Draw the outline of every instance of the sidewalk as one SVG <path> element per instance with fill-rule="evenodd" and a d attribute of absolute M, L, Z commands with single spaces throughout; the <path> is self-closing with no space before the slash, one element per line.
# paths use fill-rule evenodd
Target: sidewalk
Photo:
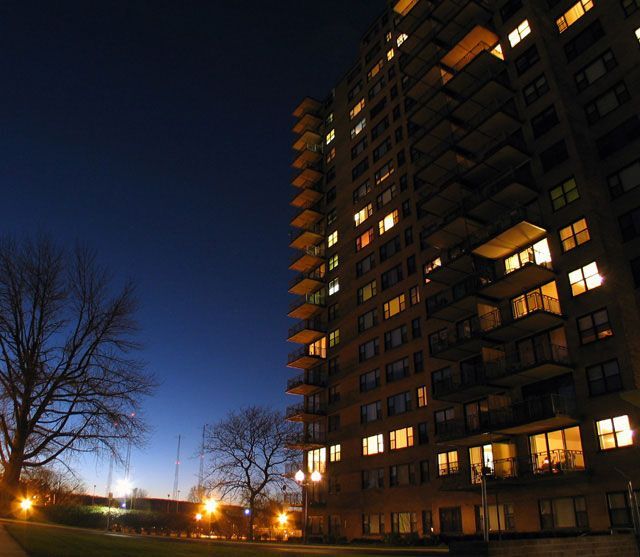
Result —
<path fill-rule="evenodd" d="M 26 553 L 22 549 L 5 530 L 4 526 L 0 524 L 0 557 L 27 557 Z"/>

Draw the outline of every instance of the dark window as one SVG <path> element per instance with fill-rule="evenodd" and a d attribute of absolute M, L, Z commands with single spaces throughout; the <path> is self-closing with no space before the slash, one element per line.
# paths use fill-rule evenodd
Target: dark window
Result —
<path fill-rule="evenodd" d="M 515 59 L 515 64 L 518 76 L 522 75 L 537 63 L 540 59 L 538 51 L 535 45 L 526 50 L 526 51 Z"/>
<path fill-rule="evenodd" d="M 405 324 L 390 331 L 385 332 L 384 337 L 384 344 L 385 350 L 390 350 L 398 347 L 407 342 L 407 328 Z"/>
<path fill-rule="evenodd" d="M 540 159 L 544 172 L 547 172 L 564 161 L 569 157 L 565 142 L 561 140 L 540 153 Z"/>
<path fill-rule="evenodd" d="M 578 91 L 582 91 L 587 87 L 598 80 L 609 72 L 609 71 L 617 66 L 617 62 L 613 53 L 611 50 L 607 50 L 596 59 L 592 61 L 576 73 L 574 77 Z"/>
<path fill-rule="evenodd" d="M 392 146 L 391 139 L 388 137 L 379 145 L 373 150 L 373 157 L 374 163 L 378 161 L 391 150 Z"/>
<path fill-rule="evenodd" d="M 510 0 L 504 4 L 500 9 L 500 14 L 503 22 L 505 22 L 522 8 L 522 0 Z"/>
<path fill-rule="evenodd" d="M 420 444 L 424 444 L 428 443 L 428 435 L 427 422 L 422 422 L 417 425 L 418 434 L 418 443 Z"/>
<path fill-rule="evenodd" d="M 348 101 L 352 101 L 362 88 L 362 81 L 360 81 L 356 84 L 349 90 L 348 95 Z"/>
<path fill-rule="evenodd" d="M 524 99 L 526 104 L 529 105 L 549 91 L 549 86 L 544 73 L 536 78 L 531 82 L 523 88 L 523 93 Z"/>
<path fill-rule="evenodd" d="M 338 414 L 333 414 L 335 415 L 330 415 L 328 418 L 328 431 L 330 432 L 337 431 L 340 427 L 340 415 Z"/>
<path fill-rule="evenodd" d="M 386 365 L 386 382 L 392 382 L 409 376 L 409 362 L 407 357 L 401 359 Z"/>
<path fill-rule="evenodd" d="M 542 530 L 550 530 L 562 528 L 588 528 L 588 521 L 585 498 L 581 496 L 576 497 L 565 497 L 550 499 L 541 499 L 539 503 L 540 521 Z"/>
<path fill-rule="evenodd" d="M 400 142 L 403 138 L 403 129 L 400 125 L 395 131 L 395 140 L 396 142 Z"/>
<path fill-rule="evenodd" d="M 383 488 L 384 486 L 384 468 L 369 470 L 362 470 L 362 489 L 364 490 L 368 489 Z"/>
<path fill-rule="evenodd" d="M 377 139 L 389 126 L 389 122 L 388 117 L 383 118 L 377 125 L 372 128 L 371 132 L 371 136 L 372 140 Z"/>
<path fill-rule="evenodd" d="M 369 167 L 369 163 L 368 158 L 365 158 L 352 169 L 352 179 L 354 180 L 356 179 L 364 173 Z"/>
<path fill-rule="evenodd" d="M 397 161 L 398 167 L 399 167 L 405 164 L 406 160 L 405 152 L 404 150 L 400 150 L 397 155 Z"/>
<path fill-rule="evenodd" d="M 431 510 L 422 510 L 422 522 L 423 536 L 429 536 L 433 534 L 433 519 Z"/>
<path fill-rule="evenodd" d="M 621 492 L 607 493 L 607 501 L 611 525 L 612 527 L 627 528 L 633 527 L 633 521 L 631 511 L 633 504 L 637 506 L 638 512 L 640 515 L 640 490 L 634 490 L 632 497 L 635 501 L 630 505 L 630 496 L 629 492 Z"/>
<path fill-rule="evenodd" d="M 412 228 L 408 227 L 404 232 L 405 246 L 409 246 L 413 243 L 413 239 Z"/>
<path fill-rule="evenodd" d="M 333 187 L 327 191 L 326 196 L 326 202 L 329 203 L 335 201 L 336 197 L 336 189 L 337 188 Z"/>
<path fill-rule="evenodd" d="M 399 119 L 401 115 L 401 109 L 400 105 L 396 105 L 393 109 L 392 115 L 393 117 L 393 121 L 395 121 Z"/>
<path fill-rule="evenodd" d="M 630 265 L 634 283 L 635 288 L 640 288 L 640 256 L 635 258 L 630 261 Z"/>
<path fill-rule="evenodd" d="M 423 353 L 422 351 L 418 351 L 413 354 L 414 369 L 414 373 L 419 373 L 423 371 L 424 369 Z"/>
<path fill-rule="evenodd" d="M 412 320 L 412 337 L 413 339 L 420 338 L 421 336 L 421 327 L 420 318 L 416 318 Z"/>
<path fill-rule="evenodd" d="M 640 0 L 621 0 L 621 6 L 624 12 L 627 17 L 636 11 L 640 8 Z"/>
<path fill-rule="evenodd" d="M 396 236 L 384 244 L 380 248 L 380 261 L 382 262 L 386 260 L 401 250 L 401 246 L 400 237 Z"/>
<path fill-rule="evenodd" d="M 362 276 L 375 267 L 375 254 L 373 253 L 366 257 L 356 263 L 356 273 L 357 277 Z"/>
<path fill-rule="evenodd" d="M 600 23 L 597 19 L 574 38 L 565 44 L 564 48 L 567 59 L 569 62 L 573 60 L 588 49 L 604 36 L 604 31 Z"/>
<path fill-rule="evenodd" d="M 610 323 L 607 309 L 604 308 L 578 318 L 577 321 L 578 333 L 582 344 L 587 344 L 613 336 L 613 331 Z"/>
<path fill-rule="evenodd" d="M 366 392 L 376 388 L 380 386 L 380 373 L 378 368 L 369 372 L 360 375 L 360 392 Z"/>
<path fill-rule="evenodd" d="M 339 306 L 336 302 L 336 304 L 333 304 L 328 307 L 328 320 L 331 321 L 336 319 L 339 315 Z"/>
<path fill-rule="evenodd" d="M 340 386 L 338 385 L 334 385 L 329 388 L 328 397 L 328 401 L 332 404 L 340 401 L 341 396 L 340 395 Z"/>
<path fill-rule="evenodd" d="M 326 178 L 325 180 L 326 184 L 328 184 L 334 180 L 336 176 L 336 171 L 335 167 L 332 167 L 327 170 L 326 174 Z"/>
<path fill-rule="evenodd" d="M 366 137 L 365 137 L 357 143 L 357 144 L 352 147 L 351 152 L 351 159 L 353 160 L 359 156 L 366 149 L 367 145 L 367 141 L 368 141 Z"/>
<path fill-rule="evenodd" d="M 403 277 L 402 265 L 398 265 L 385 272 L 381 274 L 381 289 L 384 290 L 388 288 L 393 286 L 401 281 Z"/>
<path fill-rule="evenodd" d="M 337 356 L 329 359 L 328 358 L 327 365 L 329 375 L 333 375 L 339 372 L 339 360 Z"/>
<path fill-rule="evenodd" d="M 366 196 L 371 190 L 371 186 L 368 180 L 354 190 L 353 195 L 353 203 L 355 204 Z"/>
<path fill-rule="evenodd" d="M 413 255 L 408 258 L 407 259 L 407 274 L 408 276 L 415 273 L 416 271 L 416 263 L 415 256 Z"/>
<path fill-rule="evenodd" d="M 441 533 L 456 534 L 461 534 L 462 530 L 461 511 L 460 507 L 442 507 L 439 509 L 440 521 L 440 529 Z"/>
<path fill-rule="evenodd" d="M 372 107 L 370 111 L 370 115 L 371 119 L 373 119 L 379 115 L 384 109 L 387 103 L 387 99 L 385 95 L 385 97 L 379 101 L 376 105 Z"/>
<path fill-rule="evenodd" d="M 617 358 L 609 361 L 590 366 L 586 368 L 586 372 L 590 395 L 594 396 L 611 392 L 615 392 L 622 389 L 622 382 Z"/>
<path fill-rule="evenodd" d="M 640 207 L 638 207 L 626 213 L 625 213 L 618 218 L 620 228 L 623 242 L 626 242 L 640 236 Z"/>
<path fill-rule="evenodd" d="M 622 104 L 630 100 L 630 96 L 628 91 L 624 82 L 620 82 L 590 103 L 585 106 L 585 112 L 589 123 L 593 124 L 614 110 Z"/>
<path fill-rule="evenodd" d="M 419 462 L 419 466 L 420 482 L 421 484 L 428 483 L 430 474 L 429 473 L 429 461 L 427 460 L 423 460 Z"/>
<path fill-rule="evenodd" d="M 629 165 L 608 176 L 608 184 L 611 197 L 615 198 L 639 186 L 640 184 L 640 158 Z"/>
<path fill-rule="evenodd" d="M 531 120 L 531 124 L 534 137 L 537 138 L 541 136 L 559 123 L 559 120 L 554 106 L 551 105 L 535 116 Z"/>
<path fill-rule="evenodd" d="M 395 465 L 390 467 L 390 486 L 394 486 L 411 485 L 415 484 L 415 473 L 413 464 L 403 464 L 401 465 Z"/>
<path fill-rule="evenodd" d="M 446 433 L 454 422 L 455 416 L 455 409 L 452 407 L 434 412 L 434 416 L 435 428 L 436 434 Z"/>
<path fill-rule="evenodd" d="M 379 354 L 379 342 L 378 338 L 376 338 L 364 343 L 359 346 L 359 361 L 362 362 L 374 357 Z"/>
<path fill-rule="evenodd" d="M 358 332 L 361 333 L 373 327 L 377 324 L 377 309 L 374 309 L 358 317 Z"/>
<path fill-rule="evenodd" d="M 640 120 L 636 114 L 606 134 L 596 140 L 596 145 L 601 158 L 606 158 L 622 148 L 627 146 L 640 137 Z"/>
<path fill-rule="evenodd" d="M 373 422 L 382 419 L 381 401 L 376 401 L 371 403 L 367 404 L 361 406 L 361 420 L 360 420 L 362 424 Z"/>
<path fill-rule="evenodd" d="M 411 395 L 409 391 L 386 398 L 387 400 L 387 408 L 388 416 L 393 416 L 401 414 L 411 410 Z"/>

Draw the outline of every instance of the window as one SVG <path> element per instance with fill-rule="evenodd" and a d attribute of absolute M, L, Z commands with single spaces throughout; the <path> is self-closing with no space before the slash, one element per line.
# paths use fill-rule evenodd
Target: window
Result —
<path fill-rule="evenodd" d="M 522 8 L 522 0 L 508 0 L 500 9 L 500 14 L 503 22 L 505 22 Z"/>
<path fill-rule="evenodd" d="M 330 226 L 337 221 L 337 210 L 334 208 L 327 213 L 327 226 Z"/>
<path fill-rule="evenodd" d="M 352 180 L 355 180 L 361 176 L 369 167 L 369 163 L 368 158 L 365 158 L 359 162 L 352 170 Z"/>
<path fill-rule="evenodd" d="M 508 39 L 512 48 L 521 42 L 525 37 L 531 33 L 529 22 L 525 19 L 508 35 Z"/>
<path fill-rule="evenodd" d="M 421 323 L 420 318 L 414 318 L 411 323 L 412 327 L 412 338 L 414 339 L 422 337 L 421 332 Z"/>
<path fill-rule="evenodd" d="M 551 105 L 531 119 L 531 124 L 534 138 L 538 138 L 559 123 L 559 120 L 554 106 Z"/>
<path fill-rule="evenodd" d="M 397 450 L 405 448 L 412 447 L 414 443 L 413 427 L 404 428 L 395 430 L 390 432 L 390 450 Z"/>
<path fill-rule="evenodd" d="M 508 274 L 517 270 L 526 265 L 533 263 L 537 265 L 544 265 L 552 261 L 547 239 L 546 238 L 504 259 L 505 269 L 505 274 Z"/>
<path fill-rule="evenodd" d="M 361 405 L 361 420 L 360 420 L 362 424 L 368 423 L 382 419 L 381 401 L 376 401 L 365 405 Z"/>
<path fill-rule="evenodd" d="M 366 125 L 366 116 L 356 123 L 356 124 L 352 129 L 351 127 L 350 134 L 352 140 L 356 137 L 365 129 Z"/>
<path fill-rule="evenodd" d="M 525 52 L 515 59 L 515 64 L 517 72 L 519 76 L 524 74 L 528 70 L 536 64 L 540 59 L 538 51 L 535 45 L 525 51 Z"/>
<path fill-rule="evenodd" d="M 640 184 L 640 158 L 629 165 L 621 169 L 615 173 L 608 176 L 608 184 L 611 197 L 615 198 L 639 186 Z"/>
<path fill-rule="evenodd" d="M 338 444 L 330 446 L 330 462 L 339 462 L 341 459 L 341 444 Z"/>
<path fill-rule="evenodd" d="M 383 219 L 379 221 L 379 234 L 382 235 L 388 231 L 392 228 L 398 223 L 399 217 L 398 211 L 397 209 L 386 215 Z"/>
<path fill-rule="evenodd" d="M 394 55 L 394 49 L 392 48 L 388 50 L 386 54 L 387 61 L 389 61 L 393 59 Z"/>
<path fill-rule="evenodd" d="M 402 294 L 384 303 L 383 307 L 384 315 L 385 320 L 390 318 L 398 314 L 406 309 L 405 295 Z"/>
<path fill-rule="evenodd" d="M 356 238 L 356 252 L 359 251 L 369 245 L 373 240 L 374 235 L 372 227 L 366 231 Z"/>
<path fill-rule="evenodd" d="M 597 264 L 596 262 L 592 262 L 574 271 L 569 272 L 568 276 L 573 296 L 577 296 L 586 292 L 592 290 L 601 286 L 603 281 L 603 277 L 599 274 Z"/>
<path fill-rule="evenodd" d="M 427 387 L 425 386 L 421 386 L 417 388 L 417 407 L 419 408 L 427 406 Z"/>
<path fill-rule="evenodd" d="M 544 73 L 536 78 L 531 82 L 523 88 L 523 94 L 526 105 L 529 105 L 549 91 L 549 86 Z"/>
<path fill-rule="evenodd" d="M 360 186 L 354 190 L 353 195 L 353 203 L 356 204 L 360 200 L 364 198 L 371 190 L 371 186 L 368 180 Z"/>
<path fill-rule="evenodd" d="M 419 373 L 423 371 L 424 369 L 424 364 L 423 353 L 422 351 L 418 351 L 413 354 L 414 368 L 414 373 Z"/>
<path fill-rule="evenodd" d="M 549 530 L 565 528 L 588 528 L 588 515 L 587 515 L 585 498 L 581 496 L 575 497 L 565 497 L 549 499 L 541 499 L 539 502 L 540 521 L 542 530 Z"/>
<path fill-rule="evenodd" d="M 405 324 L 390 331 L 384 333 L 384 341 L 385 351 L 390 350 L 398 347 L 407 342 L 407 329 Z"/>
<path fill-rule="evenodd" d="M 636 11 L 640 8 L 640 0 L 621 0 L 621 5 L 625 14 L 627 17 Z"/>
<path fill-rule="evenodd" d="M 488 505 L 489 525 L 490 531 L 503 530 L 515 530 L 514 508 L 512 504 L 494 505 Z M 483 532 L 484 528 L 484 512 L 482 506 L 475 506 L 476 524 L 476 528 L 477 532 Z"/>
<path fill-rule="evenodd" d="M 621 149 L 626 147 L 631 143 L 640 137 L 640 119 L 637 115 L 633 115 L 604 135 L 596 139 L 596 145 L 600 158 L 607 158 Z"/>
<path fill-rule="evenodd" d="M 401 250 L 401 244 L 399 236 L 396 236 L 384 244 L 380 248 L 380 261 L 383 262 L 390 258 Z"/>
<path fill-rule="evenodd" d="M 629 528 L 633 527 L 632 511 L 634 505 L 640 514 L 640 491 L 635 489 L 633 494 L 630 498 L 630 492 L 616 492 L 607 494 L 607 500 L 610 518 L 611 526 L 616 527 Z M 632 503 L 628 502 L 631 497 Z"/>
<path fill-rule="evenodd" d="M 377 309 L 374 309 L 358 317 L 358 332 L 360 333 L 365 331 L 371 328 L 377 324 Z"/>
<path fill-rule="evenodd" d="M 593 0 L 579 0 L 561 16 L 556 21 L 559 33 L 563 33 L 565 31 L 585 14 L 585 13 L 593 8 L 594 4 Z"/>
<path fill-rule="evenodd" d="M 384 525 L 384 514 L 380 513 L 375 514 L 362 514 L 362 531 L 363 535 L 370 535 L 384 534 L 385 530 Z"/>
<path fill-rule="evenodd" d="M 384 451 L 383 434 L 378 434 L 372 436 L 366 437 L 362 439 L 362 452 L 363 456 L 369 456 L 381 453 Z"/>
<path fill-rule="evenodd" d="M 360 154 L 364 152 L 368 144 L 367 136 L 365 136 L 357 143 L 351 148 L 351 160 L 355 160 Z"/>
<path fill-rule="evenodd" d="M 338 345 L 340 341 L 340 331 L 341 330 L 337 329 L 335 330 L 330 332 L 329 335 L 329 346 L 330 348 Z"/>
<path fill-rule="evenodd" d="M 361 304 L 367 301 L 373 297 L 377 294 L 376 281 L 374 280 L 363 286 L 359 288 L 357 292 L 357 296 L 358 304 Z"/>
<path fill-rule="evenodd" d="M 387 103 L 387 99 L 386 96 L 385 96 L 370 109 L 370 117 L 372 120 L 376 118 L 384 109 L 385 108 Z"/>
<path fill-rule="evenodd" d="M 418 440 L 419 444 L 424 444 L 428 443 L 428 433 L 427 422 L 422 422 L 418 424 Z"/>
<path fill-rule="evenodd" d="M 361 277 L 375 267 L 375 254 L 371 253 L 366 257 L 356 263 L 356 276 Z"/>
<path fill-rule="evenodd" d="M 335 303 L 328 306 L 328 320 L 331 321 L 335 320 L 338 317 L 339 313 L 339 304 Z"/>
<path fill-rule="evenodd" d="M 417 305 L 420 301 L 420 295 L 419 290 L 417 286 L 415 286 L 410 288 L 409 292 L 410 304 L 412 306 Z"/>
<path fill-rule="evenodd" d="M 526 293 L 511 300 L 511 306 L 513 318 L 518 319 L 522 318 L 532 313 L 540 311 L 561 315 L 561 309 L 558 299 L 557 288 L 555 280 L 540 287 L 531 290 Z"/>
<path fill-rule="evenodd" d="M 325 474 L 326 468 L 326 448 L 317 449 L 311 450 L 307 452 L 307 463 L 309 472 L 318 471 Z"/>
<path fill-rule="evenodd" d="M 417 521 L 415 512 L 391 512 L 392 532 L 398 534 L 409 534 L 417 532 Z"/>
<path fill-rule="evenodd" d="M 401 33 L 397 38 L 396 43 L 399 48 L 403 43 L 404 41 L 408 39 L 408 35 L 405 33 Z"/>
<path fill-rule="evenodd" d="M 635 30 L 635 34 L 636 38 L 640 44 L 640 27 Z"/>
<path fill-rule="evenodd" d="M 328 292 L 330 296 L 338 292 L 339 290 L 339 278 L 336 277 L 336 278 L 330 281 L 328 285 Z"/>
<path fill-rule="evenodd" d="M 547 172 L 561 163 L 566 160 L 569 156 L 566 145 L 565 140 L 560 140 L 540 153 L 540 159 L 544 172 Z"/>
<path fill-rule="evenodd" d="M 335 129 L 331 129 L 326 135 L 325 141 L 326 145 L 329 145 L 335 138 Z"/>
<path fill-rule="evenodd" d="M 458 534 L 462 534 L 462 528 L 461 507 L 440 507 L 439 511 L 440 521 L 440 533 Z"/>
<path fill-rule="evenodd" d="M 335 201 L 336 197 L 336 189 L 337 188 L 333 187 L 327 191 L 326 196 L 326 202 L 329 203 Z"/>
<path fill-rule="evenodd" d="M 379 469 L 369 470 L 362 470 L 362 489 L 364 490 L 368 489 L 383 488 L 384 486 L 384 469 L 380 468 Z"/>
<path fill-rule="evenodd" d="M 389 472 L 389 483 L 390 487 L 411 485 L 415 484 L 415 470 L 413 464 L 404 464 L 400 465 L 395 465 L 390 467 Z"/>
<path fill-rule="evenodd" d="M 341 398 L 340 386 L 339 384 L 337 385 L 333 385 L 329 388 L 328 395 L 328 401 L 331 405 L 332 404 L 339 402 Z"/>
<path fill-rule="evenodd" d="M 589 123 L 593 124 L 614 110 L 622 104 L 630 100 L 630 96 L 628 91 L 624 82 L 620 82 L 612 88 L 585 106 L 585 112 Z"/>
<path fill-rule="evenodd" d="M 405 391 L 407 392 L 400 393 L 387 398 L 387 408 L 388 416 L 393 416 L 402 414 L 411 410 L 411 396 L 409 391 Z"/>
<path fill-rule="evenodd" d="M 375 172 L 374 176 L 376 185 L 380 184 L 387 179 L 393 174 L 394 170 L 394 165 L 393 161 L 389 161 L 384 165 L 377 171 Z"/>
<path fill-rule="evenodd" d="M 368 93 L 368 96 L 370 100 L 374 98 L 379 92 L 383 90 L 383 89 L 386 84 L 384 77 L 381 78 L 381 79 L 376 82 L 372 88 L 371 87 Z M 371 117 L 373 117 L 373 114 L 371 114 Z"/>
<path fill-rule="evenodd" d="M 331 255 L 328 261 L 328 265 L 329 271 L 331 271 L 335 269 L 339 266 L 339 256 L 336 252 L 336 254 Z"/>
<path fill-rule="evenodd" d="M 363 362 L 376 356 L 379 352 L 379 339 L 375 338 L 359 346 L 359 361 Z"/>
<path fill-rule="evenodd" d="M 634 282 L 635 289 L 636 288 L 640 287 L 640 256 L 636 257 L 630 261 L 631 270 Z"/>
<path fill-rule="evenodd" d="M 581 344 L 587 344 L 610 337 L 613 333 L 606 308 L 588 314 L 577 319 L 578 332 L 580 338 Z"/>
<path fill-rule="evenodd" d="M 408 358 L 406 357 L 401 359 L 400 359 L 386 365 L 386 379 L 388 383 L 404 378 L 409 376 L 409 365 Z"/>
<path fill-rule="evenodd" d="M 380 386 L 380 373 L 378 369 L 371 371 L 360 375 L 360 392 L 367 392 L 376 388 Z"/>
<path fill-rule="evenodd" d="M 563 207 L 579 198 L 579 193 L 575 179 L 571 177 L 556 187 L 550 190 L 549 192 L 553 209 L 558 210 Z"/>
<path fill-rule="evenodd" d="M 339 358 L 337 356 L 332 358 L 328 359 L 327 364 L 328 373 L 329 375 L 333 375 L 337 374 L 340 370 L 339 362 Z"/>
<path fill-rule="evenodd" d="M 373 151 L 373 161 L 376 162 L 378 161 L 392 149 L 392 143 L 390 138 L 387 138 L 384 142 L 377 146 Z"/>
<path fill-rule="evenodd" d="M 349 115 L 350 120 L 353 120 L 364 108 L 366 104 L 365 100 L 363 97 L 359 102 L 354 105 L 354 107 L 350 110 Z"/>
<path fill-rule="evenodd" d="M 594 396 L 611 392 L 615 392 L 622 389 L 622 384 L 618 361 L 617 358 L 600 364 L 587 367 L 586 372 L 590 395 Z"/>
<path fill-rule="evenodd" d="M 599 446 L 601 450 L 606 450 L 633 445 L 633 432 L 631 428 L 628 415 L 623 415 L 615 417 L 603 419 L 596 422 L 597 434 L 598 434 Z"/>
<path fill-rule="evenodd" d="M 556 474 L 565 470 L 571 471 L 584 470 L 585 466 L 579 426 L 569 428 L 559 429 L 529 436 L 529 445 L 531 456 L 531 462 L 534 474 Z"/>
<path fill-rule="evenodd" d="M 459 470 L 458 463 L 458 454 L 456 449 L 452 451 L 438 453 L 438 476 L 445 476 L 450 475 L 457 474 Z"/>
<path fill-rule="evenodd" d="M 338 239 L 338 231 L 336 230 L 329 234 L 327 241 L 327 247 L 331 247 L 337 243 Z"/>
<path fill-rule="evenodd" d="M 384 61 L 385 60 L 381 59 L 368 71 L 367 76 L 367 81 L 369 82 L 379 74 L 384 64 Z"/>
<path fill-rule="evenodd" d="M 582 91 L 587 87 L 598 80 L 609 72 L 609 71 L 617 66 L 617 62 L 613 53 L 611 50 L 607 50 L 595 60 L 591 62 L 586 66 L 576 73 L 574 77 L 578 91 Z"/>
<path fill-rule="evenodd" d="M 377 208 L 380 209 L 392 200 L 397 194 L 397 189 L 395 184 L 393 184 L 376 197 L 376 202 Z"/>
<path fill-rule="evenodd" d="M 340 429 L 340 415 L 338 414 L 335 414 L 328 416 L 328 432 L 332 432 L 336 431 Z"/>
<path fill-rule="evenodd" d="M 588 226 L 585 218 L 581 218 L 568 226 L 560 229 L 559 234 L 563 252 L 567 252 L 589 241 L 590 237 Z"/>
<path fill-rule="evenodd" d="M 357 212 L 354 216 L 355 226 L 358 226 L 371 216 L 373 212 L 373 208 L 372 203 L 368 203 L 364 208 Z"/>
<path fill-rule="evenodd" d="M 389 122 L 388 117 L 384 117 L 377 125 L 372 128 L 371 132 L 371 136 L 372 140 L 375 140 L 383 133 L 389 128 Z"/>
<path fill-rule="evenodd" d="M 640 206 L 622 215 L 618 218 L 622 239 L 624 243 L 640 236 Z"/>
<path fill-rule="evenodd" d="M 381 287 L 383 291 L 391 287 L 400 282 L 403 278 L 402 264 L 399 264 L 384 272 L 381 276 Z"/>
<path fill-rule="evenodd" d="M 455 422 L 455 409 L 452 407 L 434 412 L 435 429 L 437 434 L 445 433 L 449 430 L 451 425 Z M 432 373 L 432 380 L 434 385 L 441 384 L 451 384 L 451 372 L 450 368 L 444 368 L 446 369 L 436 371 Z"/>
<path fill-rule="evenodd" d="M 576 37 L 565 44 L 564 48 L 567 59 L 570 62 L 595 44 L 605 34 L 600 22 L 596 20 L 576 36 Z"/>

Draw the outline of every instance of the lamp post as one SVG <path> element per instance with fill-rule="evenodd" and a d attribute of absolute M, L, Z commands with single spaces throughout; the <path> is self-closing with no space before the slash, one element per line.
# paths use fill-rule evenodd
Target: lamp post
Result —
<path fill-rule="evenodd" d="M 309 486 L 319 482 L 322 478 L 321 473 L 315 469 L 308 478 L 302 470 L 298 470 L 295 475 L 295 481 L 302 487 L 304 512 L 303 519 L 303 543 L 307 544 L 308 524 L 308 488 Z"/>
<path fill-rule="evenodd" d="M 212 514 L 217 510 L 218 504 L 214 499 L 210 499 L 205 501 L 204 508 L 208 515 L 209 530 L 208 535 L 211 536 L 211 528 Z"/>

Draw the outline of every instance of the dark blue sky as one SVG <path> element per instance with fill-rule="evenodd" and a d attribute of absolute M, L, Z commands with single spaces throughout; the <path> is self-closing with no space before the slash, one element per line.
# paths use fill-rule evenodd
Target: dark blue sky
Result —
<path fill-rule="evenodd" d="M 0 220 L 2 233 L 22 234 L 45 230 L 66 245 L 80 239 L 96 249 L 102 261 L 121 278 L 130 277 L 138 284 L 144 358 L 164 383 L 146 407 L 146 414 L 155 430 L 147 450 L 133 454 L 132 463 L 136 484 L 161 497 L 172 491 L 177 433 L 184 435 L 181 483 L 182 494 L 196 482 L 197 461 L 191 458 L 197 449 L 202 424 L 214 422 L 231 409 L 256 402 L 283 407 L 296 400 L 282 393 L 289 372 L 285 367 L 287 353 L 297 347 L 284 341 L 288 325 L 288 225 L 291 169 L 291 111 L 304 95 L 324 96 L 354 60 L 360 35 L 385 5 L 385 0 L 262 1 L 178 0 L 59 2 L 4 1 L 0 6 L 0 185 Z M 90 488 L 104 493 L 108 465 L 90 460 L 78 464 Z"/>

